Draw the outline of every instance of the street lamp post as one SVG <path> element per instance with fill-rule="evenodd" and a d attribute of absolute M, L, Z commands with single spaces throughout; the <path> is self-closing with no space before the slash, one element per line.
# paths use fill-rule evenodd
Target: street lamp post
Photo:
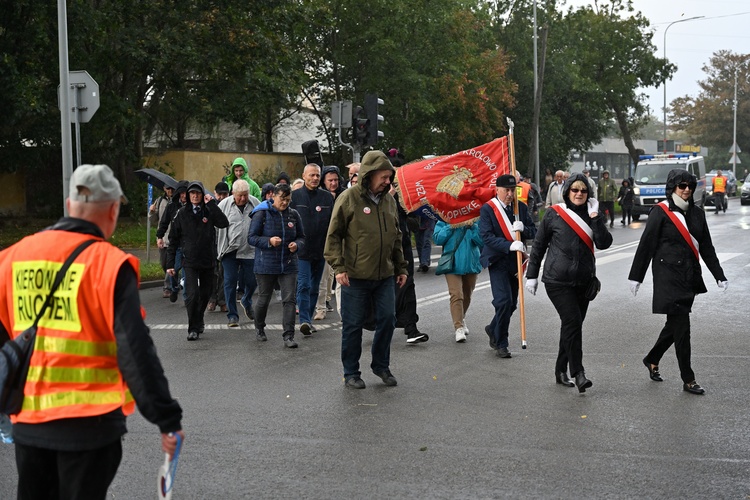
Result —
<path fill-rule="evenodd" d="M 732 169 L 736 179 L 737 175 L 737 171 L 736 166 L 738 158 L 737 156 L 738 150 L 736 138 L 737 124 L 737 110 L 738 106 L 737 95 L 737 81 L 738 71 L 735 67 L 734 76 L 734 89 L 733 112 L 733 135 L 732 158 Z"/>
<path fill-rule="evenodd" d="M 667 151 L 667 122 L 666 115 L 667 111 L 666 102 L 667 104 L 666 95 L 666 77 L 663 83 L 663 92 L 664 96 L 663 109 L 663 152 L 666 153 Z M 666 28 L 664 32 L 663 48 L 664 58 L 665 62 L 667 60 L 666 53 L 666 38 L 668 29 L 674 24 L 703 18 L 706 16 L 696 16 L 691 18 L 681 19 L 677 20 L 670 23 Z"/>

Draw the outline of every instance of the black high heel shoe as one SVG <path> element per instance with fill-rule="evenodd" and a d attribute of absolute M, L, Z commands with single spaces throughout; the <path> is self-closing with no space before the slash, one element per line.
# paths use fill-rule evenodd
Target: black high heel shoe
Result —
<path fill-rule="evenodd" d="M 566 372 L 557 372 L 555 373 L 556 383 L 562 385 L 563 385 L 567 387 L 574 387 L 575 385 L 573 381 L 569 378 Z"/>
<path fill-rule="evenodd" d="M 650 379 L 654 381 L 660 382 L 664 380 L 661 376 L 659 372 L 658 365 L 654 365 L 653 368 L 651 363 L 649 363 L 644 357 L 643 364 L 648 368 Z"/>
<path fill-rule="evenodd" d="M 580 370 L 575 376 L 575 382 L 578 388 L 579 393 L 585 393 L 586 389 L 592 387 L 593 383 L 591 380 L 587 379 L 584 372 Z"/>

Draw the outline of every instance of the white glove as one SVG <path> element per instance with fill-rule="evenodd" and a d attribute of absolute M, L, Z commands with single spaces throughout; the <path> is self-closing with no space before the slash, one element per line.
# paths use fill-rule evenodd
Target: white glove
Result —
<path fill-rule="evenodd" d="M 728 281 L 718 281 L 717 283 L 719 288 L 723 290 L 725 293 L 728 288 Z"/>
<path fill-rule="evenodd" d="M 629 280 L 630 288 L 631 292 L 635 298 L 639 289 L 641 283 L 640 283 L 636 281 Z"/>
<path fill-rule="evenodd" d="M 512 229 L 515 233 L 516 231 L 520 232 L 523 232 L 525 228 L 523 222 L 519 221 L 514 221 L 512 225 Z"/>
<path fill-rule="evenodd" d="M 515 241 L 511 243 L 509 251 L 523 251 L 524 249 L 524 245 L 522 241 Z"/>
<path fill-rule="evenodd" d="M 527 291 L 533 295 L 535 295 L 538 287 L 538 280 L 536 279 L 527 279 L 525 287 Z"/>
<path fill-rule="evenodd" d="M 599 205 L 599 201 L 594 198 L 589 198 L 587 202 L 588 206 L 588 210 L 589 214 L 596 213 L 598 213 Z"/>

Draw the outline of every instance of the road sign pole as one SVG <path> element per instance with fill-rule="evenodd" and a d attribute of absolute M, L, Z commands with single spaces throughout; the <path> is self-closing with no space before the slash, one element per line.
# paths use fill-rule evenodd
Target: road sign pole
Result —
<path fill-rule="evenodd" d="M 80 129 L 80 109 L 79 105 L 80 99 L 80 85 L 73 85 L 70 87 L 74 89 L 74 101 L 75 107 L 73 112 L 73 116 L 75 127 L 76 151 L 76 168 L 81 165 L 81 152 Z"/>
<path fill-rule="evenodd" d="M 72 156 L 71 129 L 70 125 L 71 121 L 71 116 L 70 97 L 66 89 L 70 89 L 69 78 L 68 53 L 67 26 L 66 0 L 58 0 L 58 32 L 59 54 L 59 66 L 60 88 L 66 90 L 60 93 L 61 125 L 61 130 L 63 193 L 63 209 L 66 216 L 68 215 L 65 201 L 69 191 L 69 183 L 72 172 L 72 165 L 73 161 Z"/>

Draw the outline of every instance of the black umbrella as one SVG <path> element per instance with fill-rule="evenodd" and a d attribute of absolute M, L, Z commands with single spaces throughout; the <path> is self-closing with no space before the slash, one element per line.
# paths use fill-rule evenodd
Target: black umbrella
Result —
<path fill-rule="evenodd" d="M 151 168 L 146 168 L 135 171 L 136 176 L 141 180 L 146 182 L 158 188 L 163 189 L 165 185 L 175 190 L 179 182 L 167 174 Z"/>

